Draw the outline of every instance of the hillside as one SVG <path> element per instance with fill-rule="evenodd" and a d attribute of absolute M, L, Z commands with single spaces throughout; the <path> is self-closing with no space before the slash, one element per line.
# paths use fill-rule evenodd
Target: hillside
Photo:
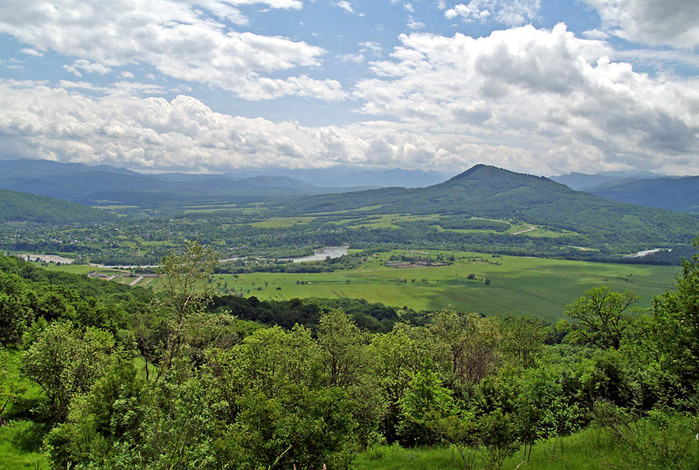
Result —
<path fill-rule="evenodd" d="M 582 234 L 595 244 L 633 242 L 646 243 L 675 243 L 688 244 L 699 232 L 699 217 L 621 203 L 568 188 L 547 178 L 521 174 L 485 165 L 478 165 L 440 184 L 418 189 L 393 188 L 302 198 L 284 208 L 288 213 L 303 214 L 364 209 L 368 212 L 382 213 L 441 214 L 514 220 Z"/>
<path fill-rule="evenodd" d="M 689 177 L 670 177 L 647 179 L 635 179 L 631 178 L 609 182 L 584 189 L 584 191 L 617 201 L 636 204 L 641 206 L 659 208 L 677 211 L 699 213 L 699 176 L 691 176 Z"/>
<path fill-rule="evenodd" d="M 92 223 L 113 220 L 114 216 L 101 210 L 45 196 L 13 191 L 0 190 L 0 222 L 31 222 L 55 224 L 78 223 Z"/>

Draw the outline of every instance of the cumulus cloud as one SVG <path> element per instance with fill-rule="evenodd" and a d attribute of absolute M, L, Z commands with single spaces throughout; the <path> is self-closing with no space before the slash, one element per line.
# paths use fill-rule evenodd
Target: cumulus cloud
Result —
<path fill-rule="evenodd" d="M 283 79 L 269 77 L 280 72 L 321 65 L 320 58 L 325 52 L 322 48 L 283 37 L 272 37 L 234 30 L 218 19 L 236 22 L 243 21 L 235 5 L 264 4 L 271 8 L 298 9 L 303 5 L 297 0 L 205 0 L 194 6 L 174 0 L 116 0 L 108 2 L 97 0 L 84 0 L 78 4 L 68 0 L 38 0 L 30 2 L 22 0 L 8 0 L 0 4 L 0 30 L 31 46 L 40 52 L 49 50 L 79 58 L 66 68 L 77 76 L 87 73 L 105 73 L 117 67 L 141 63 L 149 64 L 167 76 L 189 81 L 210 84 L 232 91 L 247 99 L 266 99 L 292 94 L 311 97 L 315 91 L 321 90 L 320 99 L 342 100 L 345 96 L 335 82 L 312 80 L 302 76 Z"/>
<path fill-rule="evenodd" d="M 372 69 L 378 77 L 358 82 L 354 96 L 363 101 L 360 111 L 369 114 L 394 116 L 405 123 L 428 125 L 434 123 L 431 132 L 460 135 L 476 144 L 498 145 L 546 156 L 537 166 L 541 168 L 549 162 L 565 161 L 565 169 L 618 169 L 632 167 L 660 170 L 679 169 L 695 156 L 699 148 L 699 81 L 692 79 L 653 78 L 634 71 L 629 63 L 610 61 L 613 51 L 604 42 L 578 38 L 561 24 L 550 30 L 536 29 L 531 26 L 493 32 L 490 36 L 476 39 L 460 34 L 450 37 L 416 33 L 401 36 L 401 46 L 394 49 L 391 60 L 373 62 Z M 689 165 L 698 170 L 699 161 Z"/>
<path fill-rule="evenodd" d="M 584 0 L 598 11 L 603 21 L 603 28 L 609 33 L 631 41 L 655 45 L 669 45 L 679 48 L 693 48 L 699 45 L 699 3 L 695 0 Z"/>
<path fill-rule="evenodd" d="M 140 98 L 129 92 L 126 84 L 119 90 L 91 88 L 84 93 L 80 82 L 66 82 L 63 87 L 51 87 L 43 83 L 7 81 L 0 83 L 0 133 L 3 139 L 3 156 L 41 158 L 74 162 L 111 164 L 135 169 L 220 171 L 243 167 L 285 166 L 291 168 L 317 168 L 340 164 L 418 168 L 427 166 L 457 172 L 479 162 L 496 163 L 523 170 L 537 157 L 533 153 L 480 142 L 471 142 L 456 134 L 429 135 L 421 125 L 380 121 L 357 123 L 341 127 L 336 126 L 306 127 L 294 122 L 273 122 L 262 118 L 252 119 L 216 113 L 200 101 L 184 94 L 170 100 L 158 97 Z"/>
<path fill-rule="evenodd" d="M 516 26 L 524 24 L 536 18 L 540 7 L 540 0 L 471 0 L 470 2 L 457 4 L 451 8 L 445 10 L 445 17 L 448 19 L 460 18 L 466 22 L 484 22 L 492 19 L 502 24 L 512 26 Z M 442 9 L 447 8 L 442 4 Z"/>

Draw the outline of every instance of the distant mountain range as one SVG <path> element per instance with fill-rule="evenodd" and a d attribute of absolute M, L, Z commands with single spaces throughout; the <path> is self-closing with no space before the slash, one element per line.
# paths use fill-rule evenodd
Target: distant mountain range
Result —
<path fill-rule="evenodd" d="M 177 204 L 224 201 L 231 202 L 247 202 L 293 196 L 332 193 L 355 189 L 389 185 L 413 186 L 421 183 L 425 185 L 432 181 L 443 181 L 443 175 L 433 172 L 398 170 L 354 170 L 344 167 L 325 170 L 244 170 L 239 175 L 221 174 L 190 174 L 180 173 L 146 174 L 104 165 L 94 166 L 60 163 L 44 160 L 0 160 L 0 189 L 19 191 L 40 194 L 87 205 L 134 205 L 142 207 L 153 207 L 165 204 Z"/>
<path fill-rule="evenodd" d="M 631 203 L 643 206 L 659 208 L 677 211 L 699 213 L 699 175 L 689 177 L 669 177 L 649 179 L 625 179 L 614 181 L 583 189 L 587 192 L 618 201 Z"/>
<path fill-rule="evenodd" d="M 662 177 L 654 174 L 640 174 L 632 176 L 624 176 L 620 174 L 602 174 L 590 175 L 578 173 L 572 173 L 551 178 L 556 181 L 567 185 L 573 189 L 576 189 L 617 201 L 630 203 L 646 207 L 658 208 L 676 211 L 699 213 L 699 176 L 688 176 L 682 177 L 666 176 Z"/>
<path fill-rule="evenodd" d="M 73 202 L 90 205 L 126 204 L 145 207 L 156 206 L 165 203 L 191 203 L 224 199 L 231 202 L 239 201 L 261 200 L 281 196 L 324 193 L 332 190 L 319 188 L 287 177 L 273 177 L 263 176 L 247 178 L 238 178 L 222 175 L 180 174 L 144 174 L 116 167 L 58 163 L 44 160 L 12 160 L 0 162 L 0 188 L 45 195 Z"/>
<path fill-rule="evenodd" d="M 639 180 L 657 178 L 658 174 L 650 173 L 612 172 L 606 172 L 594 174 L 589 174 L 574 172 L 572 173 L 549 177 L 555 181 L 564 184 L 574 190 L 585 190 L 591 187 L 615 181 L 631 178 Z"/>
<path fill-rule="evenodd" d="M 343 188 L 352 189 L 372 187 L 376 188 L 387 187 L 404 187 L 408 188 L 425 187 L 443 182 L 454 174 L 428 170 L 382 169 L 360 169 L 342 166 L 320 169 L 270 169 L 248 170 L 240 172 L 239 175 L 251 175 L 286 176 L 316 186 L 330 188 Z"/>
<path fill-rule="evenodd" d="M 687 243 L 699 234 L 699 216 L 643 207 L 618 202 L 575 190 L 547 178 L 522 174 L 484 165 L 478 165 L 442 183 L 424 188 L 391 188 L 307 197 L 294 201 L 285 208 L 288 213 L 307 214 L 353 210 L 374 213 L 446 214 L 499 219 L 512 219 L 585 235 L 602 244 L 605 240 L 649 242 Z"/>

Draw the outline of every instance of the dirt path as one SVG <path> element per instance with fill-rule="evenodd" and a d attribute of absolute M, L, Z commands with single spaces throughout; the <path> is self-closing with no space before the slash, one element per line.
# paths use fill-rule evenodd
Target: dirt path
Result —
<path fill-rule="evenodd" d="M 143 278 L 143 276 L 139 276 L 133 281 L 129 284 L 132 287 L 139 283 Z"/>
<path fill-rule="evenodd" d="M 521 230 L 513 233 L 512 235 L 517 235 L 533 231 L 534 230 L 536 230 L 536 227 L 532 226 L 529 226 L 527 229 Z"/>

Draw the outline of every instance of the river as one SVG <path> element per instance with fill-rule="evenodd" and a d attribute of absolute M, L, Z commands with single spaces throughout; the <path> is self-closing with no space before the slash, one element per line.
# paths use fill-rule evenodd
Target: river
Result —
<path fill-rule="evenodd" d="M 328 257 L 333 258 L 337 258 L 347 254 L 348 252 L 349 246 L 329 246 L 315 251 L 314 255 L 299 258 L 295 258 L 292 260 L 294 263 L 316 261 L 320 261 L 324 260 Z"/>

